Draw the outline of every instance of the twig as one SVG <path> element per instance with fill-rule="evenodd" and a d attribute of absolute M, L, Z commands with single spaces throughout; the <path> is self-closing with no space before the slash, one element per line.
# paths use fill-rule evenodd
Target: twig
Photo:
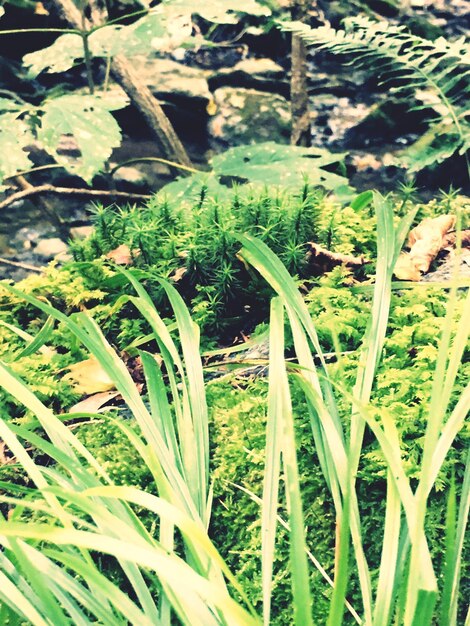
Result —
<path fill-rule="evenodd" d="M 192 173 L 203 173 L 201 170 L 171 161 L 170 160 L 158 157 L 139 157 L 127 160 L 118 164 L 110 170 L 109 174 L 113 176 L 117 170 L 118 170 L 122 167 L 132 164 L 142 162 L 159 162 L 174 168 L 183 170 Z"/>
<path fill-rule="evenodd" d="M 0 257 L 0 264 L 10 265 L 11 266 L 29 271 L 33 271 L 36 272 L 41 273 L 45 270 L 44 269 L 43 267 L 40 268 L 32 265 L 20 262 L 17 262 L 6 259 L 2 257 Z"/>
<path fill-rule="evenodd" d="M 70 231 L 55 208 L 47 198 L 39 198 L 38 204 L 42 209 L 45 214 L 55 225 L 61 238 L 65 241 L 70 237 Z M 17 183 L 21 190 L 33 190 L 35 187 L 22 175 L 18 174 L 13 180 Z"/>
<path fill-rule="evenodd" d="M 45 184 L 39 186 L 17 192 L 0 202 L 0 210 L 5 208 L 16 202 L 25 198 L 44 193 L 59 195 L 72 195 L 95 197 L 107 197 L 126 200 L 149 200 L 152 196 L 148 194 L 143 194 L 120 191 L 96 190 L 92 189 L 57 187 L 49 184 Z"/>

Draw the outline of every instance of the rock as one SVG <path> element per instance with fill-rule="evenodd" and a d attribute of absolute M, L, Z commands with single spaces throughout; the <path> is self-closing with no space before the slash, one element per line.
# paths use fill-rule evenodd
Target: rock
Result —
<path fill-rule="evenodd" d="M 310 99 L 310 111 L 311 125 L 312 145 L 320 147 L 331 144 L 335 142 L 342 142 L 346 132 L 353 126 L 362 120 L 366 117 L 370 109 L 367 105 L 361 102 L 357 102 L 347 97 L 338 97 L 331 94 L 326 93 L 314 95 Z"/>
<path fill-rule="evenodd" d="M 273 141 L 281 143 L 288 143 L 290 134 L 290 123 L 291 117 L 290 106 L 286 99 L 277 94 L 265 93 L 251 89 L 224 87 L 215 91 L 214 98 L 217 109 L 215 114 L 209 122 L 209 131 L 211 139 L 217 146 L 228 147 L 266 141 Z"/>
<path fill-rule="evenodd" d="M 85 239 L 91 235 L 94 231 L 94 227 L 85 225 L 86 226 L 78 226 L 70 228 L 70 234 L 73 239 Z"/>
<path fill-rule="evenodd" d="M 345 135 L 345 147 L 352 148 L 392 141 L 409 134 L 414 134 L 424 130 L 425 117 L 423 111 L 411 110 L 408 100 L 402 100 L 387 98 L 373 107 L 366 117 L 355 126 L 349 129 Z"/>
<path fill-rule="evenodd" d="M 140 78 L 155 95 L 169 102 L 183 105 L 189 102 L 205 107 L 211 99 L 211 95 L 205 75 L 203 70 L 186 66 L 170 59 L 165 59 L 141 57 L 134 57 L 133 66 Z"/>
<path fill-rule="evenodd" d="M 215 69 L 223 67 L 232 67 L 246 56 L 248 49 L 246 45 L 240 44 L 234 44 L 230 45 L 225 45 L 218 47 L 208 47 L 202 46 L 192 49 L 186 49 L 178 48 L 172 52 L 172 57 L 178 61 L 184 62 L 191 66 L 194 66 L 213 71 Z"/>
<path fill-rule="evenodd" d="M 143 193 L 148 191 L 150 186 L 148 178 L 145 173 L 135 167 L 123 166 L 116 171 L 113 177 L 118 190 L 123 191 L 139 193 Z M 114 167 L 112 163 L 110 167 Z"/>
<path fill-rule="evenodd" d="M 63 242 L 60 238 L 48 238 L 40 240 L 34 250 L 35 255 L 40 257 L 44 259 L 50 259 L 58 257 L 62 259 L 67 255 L 68 249 L 67 244 Z"/>
<path fill-rule="evenodd" d="M 210 89 L 213 90 L 226 86 L 252 88 L 281 94 L 287 97 L 289 93 L 289 83 L 285 77 L 285 70 L 279 65 L 269 58 L 261 58 L 259 59 L 251 58 L 240 61 L 234 66 L 229 68 L 225 67 L 215 72 L 208 80 Z"/>

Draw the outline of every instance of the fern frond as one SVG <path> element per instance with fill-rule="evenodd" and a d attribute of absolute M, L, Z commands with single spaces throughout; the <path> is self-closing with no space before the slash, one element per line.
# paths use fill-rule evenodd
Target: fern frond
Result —
<path fill-rule="evenodd" d="M 415 154 L 409 161 L 410 170 L 415 171 L 434 162 L 443 160 L 455 152 L 466 153 L 470 142 L 470 112 L 465 109 L 465 102 L 470 90 L 470 46 L 462 39 L 451 43 L 442 37 L 433 42 L 411 34 L 402 26 L 393 26 L 386 22 L 376 22 L 364 17 L 356 17 L 345 20 L 344 30 L 336 30 L 328 26 L 313 29 L 299 22 L 282 23 L 281 28 L 299 35 L 307 44 L 332 53 L 348 57 L 348 62 L 378 77 L 381 84 L 391 85 L 390 91 L 394 93 L 414 90 L 416 98 L 423 103 L 418 108 L 433 109 L 437 115 L 434 138 L 440 140 L 445 136 L 445 150 L 428 151 L 423 163 L 419 160 L 421 152 L 416 149 L 409 154 Z"/>

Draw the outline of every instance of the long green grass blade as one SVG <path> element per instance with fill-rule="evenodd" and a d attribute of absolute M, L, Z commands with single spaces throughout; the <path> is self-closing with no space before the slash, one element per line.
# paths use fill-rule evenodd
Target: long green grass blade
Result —
<path fill-rule="evenodd" d="M 270 385 L 269 405 L 272 412 L 277 411 L 276 420 L 279 424 L 282 447 L 282 452 L 286 489 L 286 495 L 289 524 L 291 530 L 289 541 L 293 597 L 294 623 L 298 626 L 313 626 L 312 617 L 312 602 L 309 583 L 309 570 L 306 555 L 305 529 L 304 525 L 297 459 L 295 434 L 293 414 L 285 364 L 284 345 L 284 310 L 280 299 L 276 298 L 272 300 L 271 313 L 270 348 L 270 377 L 272 381 Z"/>
<path fill-rule="evenodd" d="M 274 374 L 277 365 L 273 360 L 279 357 L 279 349 L 276 350 L 276 342 L 280 338 L 272 333 L 278 330 L 271 324 L 270 331 L 269 398 L 266 431 L 265 462 L 261 525 L 262 549 L 262 581 L 263 603 L 263 620 L 264 626 L 269 626 L 271 618 L 271 599 L 273 583 L 273 565 L 274 561 L 277 521 L 277 513 L 279 505 L 279 481 L 281 468 L 282 430 L 282 424 L 280 420 L 280 414 L 283 409 L 279 396 L 277 387 L 279 383 Z M 279 306 L 277 300 L 273 300 L 271 306 L 272 316 Z M 283 360 L 283 351 L 281 351 Z"/>

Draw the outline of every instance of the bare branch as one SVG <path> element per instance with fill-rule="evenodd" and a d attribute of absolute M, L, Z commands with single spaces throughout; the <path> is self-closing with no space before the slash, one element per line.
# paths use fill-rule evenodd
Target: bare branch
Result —
<path fill-rule="evenodd" d="M 45 267 L 38 267 L 28 264 L 20 262 L 14 261 L 1 257 L 0 258 L 0 264 L 2 264 L 29 271 L 40 273 L 44 271 Z M 1 466 L 1 460 L 0 463 Z"/>
<path fill-rule="evenodd" d="M 148 200 L 152 197 L 151 195 L 120 191 L 99 190 L 82 188 L 77 188 L 55 187 L 49 184 L 46 184 L 35 187 L 28 188 L 13 194 L 0 203 L 0 210 L 6 208 L 15 202 L 35 195 L 42 194 L 81 196 L 96 198 L 109 198 L 125 200 L 139 200 L 143 201 Z"/>

